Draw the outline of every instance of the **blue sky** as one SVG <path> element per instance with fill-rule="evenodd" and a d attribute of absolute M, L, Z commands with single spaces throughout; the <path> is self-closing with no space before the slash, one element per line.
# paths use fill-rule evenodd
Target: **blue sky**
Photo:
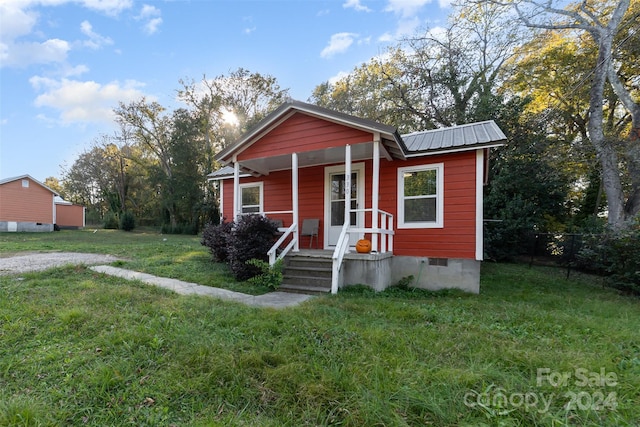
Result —
<path fill-rule="evenodd" d="M 422 29 L 445 26 L 450 0 L 203 0 L 192 1 L 78 0 L 1 0 L 0 5 L 0 179 L 28 174 L 41 181 L 50 176 L 62 177 L 61 167 L 67 167 L 101 135 L 114 131 L 112 110 L 120 101 L 129 102 L 145 96 L 171 109 L 178 107 L 175 97 L 181 79 L 198 79 L 226 74 L 241 67 L 253 72 L 274 76 L 283 89 L 288 89 L 295 100 L 307 101 L 316 86 L 343 74 L 387 49 L 401 38 Z"/>

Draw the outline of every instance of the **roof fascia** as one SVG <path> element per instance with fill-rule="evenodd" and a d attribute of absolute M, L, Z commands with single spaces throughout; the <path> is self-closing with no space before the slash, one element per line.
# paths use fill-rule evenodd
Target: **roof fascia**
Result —
<path fill-rule="evenodd" d="M 27 178 L 57 196 L 60 196 L 57 192 L 53 190 L 41 182 L 37 180 L 31 176 L 27 174 L 11 178 L 0 180 L 0 185 L 8 183 Z"/>
<path fill-rule="evenodd" d="M 492 148 L 499 147 L 505 145 L 505 143 L 489 143 L 485 144 L 479 144 L 471 146 L 467 146 L 454 149 L 435 150 L 407 153 L 405 157 L 409 158 L 426 157 L 435 155 L 446 154 L 461 152 L 470 151 L 474 151 L 480 149 Z"/>

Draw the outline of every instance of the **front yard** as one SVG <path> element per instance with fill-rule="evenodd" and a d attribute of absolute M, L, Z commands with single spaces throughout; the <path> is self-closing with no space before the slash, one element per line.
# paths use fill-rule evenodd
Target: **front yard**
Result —
<path fill-rule="evenodd" d="M 377 294 L 360 288 L 315 298 L 299 307 L 280 310 L 253 308 L 203 297 L 186 297 L 134 282 L 99 275 L 83 267 L 69 267 L 0 278 L 0 425 L 107 425 L 166 426 L 245 425 L 276 426 L 322 425 L 547 426 L 632 426 L 640 424 L 640 300 L 601 287 L 597 278 L 575 274 L 567 281 L 562 270 L 515 265 L 484 264 L 480 295 L 393 290 Z M 250 285 L 234 283 L 223 266 L 213 265 L 197 237 L 98 231 L 0 235 L 0 256 L 21 251 L 54 250 L 107 253 L 129 259 L 121 267 L 247 292 Z"/>

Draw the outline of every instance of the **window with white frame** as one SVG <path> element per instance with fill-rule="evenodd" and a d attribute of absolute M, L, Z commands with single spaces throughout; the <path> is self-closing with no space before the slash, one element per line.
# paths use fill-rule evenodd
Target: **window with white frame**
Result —
<path fill-rule="evenodd" d="M 258 213 L 263 212 L 263 182 L 258 183 L 242 184 L 240 186 L 240 195 L 241 213 L 244 214 Z"/>
<path fill-rule="evenodd" d="M 398 228 L 443 228 L 443 163 L 435 164 L 398 168 Z"/>

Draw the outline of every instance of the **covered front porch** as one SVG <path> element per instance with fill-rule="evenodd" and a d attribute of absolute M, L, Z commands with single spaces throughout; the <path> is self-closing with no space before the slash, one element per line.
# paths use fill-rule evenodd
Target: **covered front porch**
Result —
<path fill-rule="evenodd" d="M 234 220 L 247 213 L 260 214 L 283 223 L 279 230 L 281 235 L 267 254 L 270 264 L 294 254 L 301 254 L 308 258 L 319 258 L 330 259 L 331 265 L 330 277 L 330 291 L 335 294 L 344 282 L 345 275 L 352 267 L 344 267 L 346 258 L 348 265 L 360 264 L 360 277 L 370 276 L 375 283 L 381 279 L 379 262 L 393 255 L 394 215 L 378 208 L 379 198 L 380 158 L 392 158 L 378 139 L 353 145 L 258 158 L 242 159 L 238 155 L 233 158 L 233 216 Z M 290 184 L 290 202 L 285 205 L 281 200 L 276 211 L 264 209 L 262 204 L 248 212 L 243 201 L 242 176 L 267 177 L 277 172 L 289 174 Z M 319 202 L 317 193 L 308 194 L 301 190 L 300 171 L 304 168 L 324 169 L 324 189 L 323 200 Z M 300 212 L 300 204 L 317 206 L 314 211 L 318 225 L 315 236 L 304 232 L 303 227 L 304 219 L 310 219 L 308 213 L 303 220 Z M 367 254 L 351 254 L 358 239 L 366 238 L 371 241 L 371 252 Z M 308 245 L 318 251 L 301 250 L 314 236 L 315 246 L 312 239 Z M 370 171 L 365 170 L 364 161 L 371 165 Z M 305 245 L 301 245 L 303 237 Z"/>

